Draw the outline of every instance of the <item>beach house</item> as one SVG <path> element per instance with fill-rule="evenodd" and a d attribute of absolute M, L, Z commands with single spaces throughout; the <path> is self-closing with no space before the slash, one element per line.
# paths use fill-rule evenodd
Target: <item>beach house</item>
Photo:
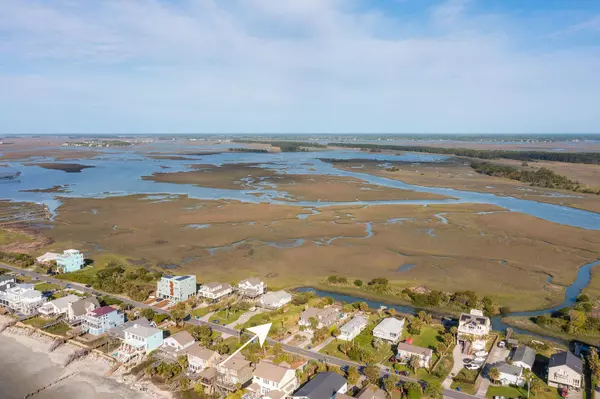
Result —
<path fill-rule="evenodd" d="M 172 335 L 164 339 L 164 344 L 165 348 L 172 348 L 173 351 L 178 352 L 191 346 L 195 343 L 194 337 L 187 331 L 183 330 Z"/>
<path fill-rule="evenodd" d="M 38 309 L 39 313 L 45 316 L 51 316 L 63 314 L 67 314 L 69 308 L 69 304 L 80 300 L 81 298 L 76 295 L 71 294 L 45 303 Z"/>
<path fill-rule="evenodd" d="M 274 291 L 268 292 L 261 296 L 259 300 L 259 305 L 267 309 L 278 309 L 287 304 L 291 302 L 293 296 L 285 291 L 281 290 L 282 291 Z"/>
<path fill-rule="evenodd" d="M 405 363 L 409 362 L 412 357 L 415 356 L 419 359 L 419 367 L 424 368 L 429 368 L 431 365 L 433 355 L 433 351 L 429 348 L 425 348 L 413 345 L 408 343 L 401 342 L 397 344 L 397 349 L 396 360 L 400 363 Z"/>
<path fill-rule="evenodd" d="M 536 356 L 536 351 L 528 346 L 523 345 L 516 348 L 513 353 L 511 358 L 512 364 L 526 369 L 531 370 L 534 364 Z"/>
<path fill-rule="evenodd" d="M 223 363 L 217 364 L 217 375 L 216 382 L 218 387 L 222 390 L 231 392 L 237 390 L 238 384 L 242 386 L 246 385 L 253 377 L 253 369 L 250 362 L 240 353 L 238 353 L 230 359 Z"/>
<path fill-rule="evenodd" d="M 213 282 L 202 285 L 198 291 L 198 295 L 205 298 L 215 301 L 217 301 L 233 292 L 233 287 L 228 283 Z"/>
<path fill-rule="evenodd" d="M 402 336 L 403 328 L 405 323 L 405 319 L 399 319 L 392 317 L 382 320 L 373 330 L 373 335 L 374 337 L 393 342 L 398 342 Z"/>
<path fill-rule="evenodd" d="M 462 313 L 459 318 L 458 335 L 458 342 L 462 347 L 463 353 L 467 353 L 471 351 L 476 351 L 485 349 L 486 339 L 490 332 L 491 328 L 491 323 L 489 318 L 483 315 L 482 310 L 471 309 L 470 313 Z"/>
<path fill-rule="evenodd" d="M 266 284 L 257 277 L 248 278 L 243 280 L 238 283 L 237 288 L 238 293 L 243 297 L 251 298 L 255 298 L 265 293 L 266 289 Z"/>
<path fill-rule="evenodd" d="M 67 320 L 71 326 L 75 326 L 81 324 L 83 319 L 87 313 L 91 311 L 100 307 L 99 303 L 97 299 L 93 297 L 86 298 L 82 298 L 74 302 L 68 303 L 67 314 Z"/>
<path fill-rule="evenodd" d="M 342 340 L 349 341 L 353 340 L 357 336 L 365 329 L 368 323 L 367 317 L 360 316 L 356 316 L 346 323 L 340 328 L 340 335 L 337 337 Z"/>
<path fill-rule="evenodd" d="M 582 387 L 583 379 L 583 365 L 582 360 L 570 352 L 564 351 L 551 355 L 548 367 L 547 382 L 550 387 L 566 386 L 572 388 L 580 389 Z"/>
<path fill-rule="evenodd" d="M 279 365 L 266 361 L 262 360 L 257 364 L 253 374 L 252 382 L 247 388 L 248 395 L 244 399 L 265 399 L 263 398 L 275 399 L 284 398 L 291 394 L 298 386 L 295 370 L 289 367 Z"/>
<path fill-rule="evenodd" d="M 505 362 L 500 362 L 496 367 L 499 376 L 499 380 L 502 385 L 513 385 L 524 386 L 523 372 L 523 368 L 513 364 L 509 364 Z"/>
<path fill-rule="evenodd" d="M 45 301 L 42 292 L 35 289 L 33 284 L 13 284 L 7 284 L 0 287 L 0 305 L 15 312 L 27 315 L 31 314 L 37 311 L 38 308 L 42 306 Z"/>
<path fill-rule="evenodd" d="M 104 306 L 87 312 L 86 314 L 82 319 L 83 330 L 92 335 L 99 335 L 105 333 L 110 329 L 124 323 L 124 316 L 114 308 L 108 306 Z"/>
<path fill-rule="evenodd" d="M 298 324 L 308 330 L 312 330 L 311 320 L 315 319 L 316 323 L 316 328 L 319 329 L 325 327 L 329 327 L 336 323 L 344 317 L 336 307 L 330 307 L 322 309 L 311 307 L 303 312 L 300 317 Z"/>
<path fill-rule="evenodd" d="M 125 363 L 131 360 L 135 357 L 141 357 L 160 347 L 163 343 L 163 331 L 159 329 L 149 326 L 134 324 L 134 325 L 124 330 L 124 340 L 117 352 L 117 357 L 121 362 Z"/>
<path fill-rule="evenodd" d="M 67 273 L 79 270 L 85 265 L 83 254 L 79 251 L 75 249 L 69 249 L 64 251 L 62 255 L 61 255 L 56 259 L 57 269 L 59 273 Z"/>
<path fill-rule="evenodd" d="M 332 372 L 323 372 L 318 374 L 294 393 L 288 397 L 292 399 L 333 399 L 341 395 L 346 394 L 348 390 L 347 380 L 339 374 Z"/>
<path fill-rule="evenodd" d="M 192 373 L 198 373 L 206 369 L 216 366 L 220 359 L 220 355 L 215 351 L 202 347 L 198 345 L 193 345 L 185 349 L 188 357 L 188 370 Z"/>
<path fill-rule="evenodd" d="M 196 275 L 187 275 L 183 276 L 162 276 L 157 282 L 156 297 L 169 300 L 173 303 L 176 303 L 184 301 L 196 295 Z"/>

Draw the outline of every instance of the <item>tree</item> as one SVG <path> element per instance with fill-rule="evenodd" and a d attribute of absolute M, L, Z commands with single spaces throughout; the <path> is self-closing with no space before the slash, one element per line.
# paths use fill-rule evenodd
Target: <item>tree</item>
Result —
<path fill-rule="evenodd" d="M 425 387 L 424 392 L 425 395 L 430 398 L 438 398 L 440 397 L 442 392 L 442 388 L 441 384 L 437 381 L 429 381 Z"/>
<path fill-rule="evenodd" d="M 424 311 L 419 311 L 417 316 L 420 321 L 424 324 L 427 325 L 431 324 L 432 320 L 432 316 Z"/>
<path fill-rule="evenodd" d="M 311 329 L 311 330 L 315 331 L 317 328 L 319 324 L 319 322 L 315 317 L 311 317 L 309 318 L 309 322 Z"/>
<path fill-rule="evenodd" d="M 345 355 L 347 356 L 349 351 L 353 348 L 353 343 L 350 341 L 343 341 L 339 346 L 340 351 Z"/>
<path fill-rule="evenodd" d="M 170 314 L 171 318 L 175 321 L 177 327 L 178 325 L 179 327 L 179 322 L 183 321 L 188 315 L 188 310 L 187 312 L 186 304 L 182 302 L 180 302 L 175 305 L 175 307 L 171 310 Z"/>
<path fill-rule="evenodd" d="M 500 379 L 500 374 L 497 368 L 496 367 L 492 367 L 489 371 L 488 374 L 491 380 L 494 382 L 498 381 L 499 377 Z"/>
<path fill-rule="evenodd" d="M 202 397 L 204 394 L 204 387 L 199 380 L 194 386 L 194 391 L 198 396 Z"/>
<path fill-rule="evenodd" d="M 348 382 L 352 385 L 355 385 L 358 381 L 360 377 L 360 373 L 358 372 L 357 368 L 353 366 L 349 366 L 347 370 L 347 378 Z"/>
<path fill-rule="evenodd" d="M 273 345 L 273 346 L 272 350 L 275 357 L 280 356 L 283 352 L 283 348 L 281 343 L 277 342 Z"/>
<path fill-rule="evenodd" d="M 397 384 L 398 384 L 400 380 L 398 376 L 394 374 L 390 374 L 383 380 L 385 390 L 391 398 L 393 394 L 397 389 Z"/>
<path fill-rule="evenodd" d="M 184 377 L 179 380 L 180 388 L 183 391 L 185 391 L 190 388 L 189 387 L 190 383 L 190 379 L 186 377 Z"/>
<path fill-rule="evenodd" d="M 372 341 L 372 346 L 377 350 L 379 350 L 384 344 L 382 340 L 378 338 L 374 338 Z"/>
<path fill-rule="evenodd" d="M 354 285 L 358 287 L 361 287 L 363 284 L 362 280 L 358 279 L 354 280 Z"/>
<path fill-rule="evenodd" d="M 454 338 L 455 340 L 454 342 L 458 341 L 457 340 L 458 327 L 454 326 L 450 328 L 450 332 Z"/>
<path fill-rule="evenodd" d="M 600 375 L 600 361 L 597 349 L 595 347 L 591 347 L 587 358 L 590 370 L 592 374 L 592 377 L 594 377 L 597 379 Z"/>
<path fill-rule="evenodd" d="M 337 278 L 338 280 L 337 276 L 329 276 L 327 280 L 330 284 L 334 284 L 337 283 Z"/>
<path fill-rule="evenodd" d="M 411 356 L 407 364 L 408 367 L 415 373 L 416 373 L 417 369 L 420 368 L 420 364 L 421 362 L 420 358 L 416 355 L 411 355 Z"/>
<path fill-rule="evenodd" d="M 421 320 L 415 317 L 413 317 L 410 321 L 408 328 L 408 332 L 413 335 L 417 335 L 421 333 L 422 324 L 423 324 Z"/>
<path fill-rule="evenodd" d="M 534 377 L 530 380 L 529 384 L 530 384 L 529 388 L 531 392 L 535 395 L 543 389 L 543 384 L 541 380 L 536 377 Z"/>
<path fill-rule="evenodd" d="M 152 321 L 156 313 L 152 308 L 145 308 L 140 311 L 140 316 L 143 317 L 144 317 L 149 320 Z"/>
<path fill-rule="evenodd" d="M 376 385 L 379 378 L 380 368 L 374 365 L 369 365 L 364 368 L 363 372 L 366 377 L 369 381 L 369 382 Z"/>
<path fill-rule="evenodd" d="M 404 389 L 408 398 L 419 398 L 421 394 L 421 386 L 419 383 L 411 381 L 407 381 L 409 382 L 404 383 Z"/>

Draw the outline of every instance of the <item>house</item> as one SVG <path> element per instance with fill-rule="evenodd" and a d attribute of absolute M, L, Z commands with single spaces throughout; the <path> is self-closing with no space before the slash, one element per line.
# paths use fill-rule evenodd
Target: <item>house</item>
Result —
<path fill-rule="evenodd" d="M 198 291 L 198 295 L 212 300 L 217 301 L 223 297 L 232 293 L 233 291 L 231 285 L 227 283 L 212 282 L 202 285 Z"/>
<path fill-rule="evenodd" d="M 245 386 L 253 377 L 253 369 L 250 362 L 240 353 L 238 353 L 230 359 L 223 363 L 217 364 L 217 372 L 216 385 L 222 390 L 231 392 L 236 390 L 238 385 Z"/>
<path fill-rule="evenodd" d="M 39 313 L 45 316 L 58 315 L 63 314 L 67 314 L 69 308 L 69 304 L 80 300 L 81 298 L 76 295 L 71 294 L 64 297 L 59 298 L 55 300 L 44 303 L 38 310 Z"/>
<path fill-rule="evenodd" d="M 12 286 L 16 284 L 16 279 L 14 276 L 8 275 L 0 275 L 0 290 L 4 291 Z"/>
<path fill-rule="evenodd" d="M 315 319 L 317 322 L 317 329 L 331 326 L 343 318 L 342 314 L 334 307 L 330 307 L 322 309 L 312 307 L 307 309 L 301 314 L 298 324 L 308 329 L 311 329 L 311 319 Z"/>
<path fill-rule="evenodd" d="M 429 348 L 425 348 L 402 342 L 397 344 L 397 351 L 396 358 L 398 362 L 404 363 L 408 362 L 412 356 L 417 356 L 419 359 L 419 367 L 424 368 L 430 368 L 433 355 L 433 351 Z"/>
<path fill-rule="evenodd" d="M 61 255 L 62 254 L 51 252 L 46 252 L 46 253 L 36 258 L 36 262 L 37 264 L 49 266 L 52 262 L 56 262 Z"/>
<path fill-rule="evenodd" d="M 387 399 L 387 395 L 385 391 L 372 385 L 370 385 L 365 387 L 360 391 L 356 397 L 358 399 Z"/>
<path fill-rule="evenodd" d="M 253 375 L 252 384 L 247 387 L 249 394 L 247 399 L 266 399 L 264 398 L 274 399 L 285 398 L 298 388 L 298 383 L 294 369 L 262 360 L 256 365 Z"/>
<path fill-rule="evenodd" d="M 128 321 L 115 327 L 109 329 L 107 332 L 111 337 L 123 340 L 125 339 L 125 333 L 124 331 L 128 328 L 133 326 L 137 324 L 137 325 L 149 327 L 156 327 L 156 324 L 144 317 L 140 317 L 140 318 L 133 320 Z"/>
<path fill-rule="evenodd" d="M 340 328 L 340 334 L 338 338 L 342 340 L 351 341 L 363 331 L 366 327 L 368 323 L 367 317 L 360 316 L 356 316 Z"/>
<path fill-rule="evenodd" d="M 257 277 L 253 277 L 251 278 L 245 279 L 239 282 L 237 288 L 238 292 L 244 297 L 255 298 L 265 293 L 266 289 L 266 284 Z"/>
<path fill-rule="evenodd" d="M 511 359 L 512 360 L 512 364 L 526 369 L 531 370 L 535 361 L 536 355 L 535 350 L 527 346 L 522 345 L 518 347 L 514 352 Z"/>
<path fill-rule="evenodd" d="M 82 319 L 83 330 L 92 335 L 99 335 L 105 333 L 110 329 L 124 323 L 124 316 L 114 308 L 108 306 L 104 306 L 87 312 L 86 314 Z"/>
<path fill-rule="evenodd" d="M 471 309 L 470 313 L 462 313 L 459 319 L 458 334 L 458 341 L 463 347 L 463 352 L 467 352 L 470 350 L 481 350 L 485 349 L 486 338 L 491 329 L 491 323 L 489 318 L 484 316 L 482 310 Z"/>
<path fill-rule="evenodd" d="M 294 393 L 288 397 L 292 399 L 334 399 L 339 394 L 346 394 L 348 390 L 348 385 L 346 379 L 337 373 L 331 372 L 323 372 L 318 374 Z"/>
<path fill-rule="evenodd" d="M 291 302 L 293 296 L 285 291 L 281 290 L 281 291 L 268 292 L 261 297 L 259 301 L 260 306 L 269 309 L 277 309 Z"/>
<path fill-rule="evenodd" d="M 84 267 L 84 259 L 83 255 L 80 251 L 73 249 L 63 251 L 65 252 L 56 259 L 57 270 L 61 273 L 67 273 L 79 270 Z"/>
<path fill-rule="evenodd" d="M 124 330 L 124 340 L 117 352 L 117 357 L 121 362 L 125 363 L 136 357 L 141 357 L 160 347 L 163 343 L 163 331 L 154 327 L 137 324 L 136 324 Z"/>
<path fill-rule="evenodd" d="M 402 335 L 403 329 L 405 323 L 405 319 L 399 319 L 392 317 L 382 320 L 373 330 L 373 336 L 378 338 L 393 342 L 398 342 Z"/>
<path fill-rule="evenodd" d="M 206 369 L 216 366 L 220 360 L 220 356 L 217 352 L 201 347 L 198 345 L 193 345 L 185 349 L 188 357 L 188 370 L 193 373 L 198 373 Z"/>
<path fill-rule="evenodd" d="M 160 298 L 167 299 L 174 303 L 182 302 L 196 295 L 196 275 L 187 275 L 185 276 L 163 276 L 157 283 L 156 297 Z"/>
<path fill-rule="evenodd" d="M 509 364 L 505 362 L 500 362 L 496 367 L 498 371 L 499 376 L 499 380 L 502 385 L 513 385 L 524 386 L 525 382 L 523 376 L 523 368 L 513 364 Z"/>
<path fill-rule="evenodd" d="M 170 336 L 164 340 L 165 347 L 173 348 L 176 352 L 180 351 L 189 347 L 195 343 L 194 337 L 187 331 L 183 330 Z"/>
<path fill-rule="evenodd" d="M 42 293 L 34 288 L 34 284 L 17 284 L 11 283 L 3 286 L 0 290 L 0 305 L 5 307 L 15 312 L 27 315 L 31 314 L 37 311 L 38 308 L 42 306 L 45 300 Z"/>
<path fill-rule="evenodd" d="M 93 297 L 89 297 L 87 298 L 83 298 L 76 301 L 68 304 L 67 315 L 67 319 L 70 325 L 75 326 L 81 323 L 86 314 L 91 311 L 100 307 L 99 303 L 97 299 Z"/>
<path fill-rule="evenodd" d="M 582 387 L 583 379 L 583 371 L 582 360 L 569 352 L 561 352 L 551 355 L 548 367 L 548 385 L 552 387 L 557 387 L 560 385 L 578 389 Z"/>

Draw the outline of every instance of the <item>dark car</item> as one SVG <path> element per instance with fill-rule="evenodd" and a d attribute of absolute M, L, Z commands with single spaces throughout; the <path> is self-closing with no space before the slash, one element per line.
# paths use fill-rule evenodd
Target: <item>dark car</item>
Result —
<path fill-rule="evenodd" d="M 464 364 L 469 364 L 473 362 L 473 359 L 468 358 L 464 358 L 463 361 Z"/>
<path fill-rule="evenodd" d="M 398 373 L 403 376 L 408 377 L 410 374 L 410 372 L 405 370 L 401 371 Z"/>
<path fill-rule="evenodd" d="M 220 324 L 220 321 L 216 319 L 215 319 L 211 321 L 213 322 L 212 323 L 216 324 Z"/>

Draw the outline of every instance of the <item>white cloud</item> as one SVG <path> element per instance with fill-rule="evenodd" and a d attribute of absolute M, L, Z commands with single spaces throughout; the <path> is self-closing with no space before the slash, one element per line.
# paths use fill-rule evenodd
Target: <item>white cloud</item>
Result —
<path fill-rule="evenodd" d="M 456 132 L 599 131 L 600 117 L 594 108 L 600 89 L 600 58 L 598 48 L 528 49 L 517 31 L 512 35 L 505 24 L 509 17 L 467 13 L 470 1 L 447 1 L 425 11 L 421 20 L 370 8 L 360 0 L 307 0 L 299 1 L 243 0 L 224 2 L 213 0 L 190 0 L 179 3 L 154 0 L 86 2 L 58 0 L 52 2 L 0 0 L 0 84 L 0 131 L 9 132 L 245 132 Z"/>

